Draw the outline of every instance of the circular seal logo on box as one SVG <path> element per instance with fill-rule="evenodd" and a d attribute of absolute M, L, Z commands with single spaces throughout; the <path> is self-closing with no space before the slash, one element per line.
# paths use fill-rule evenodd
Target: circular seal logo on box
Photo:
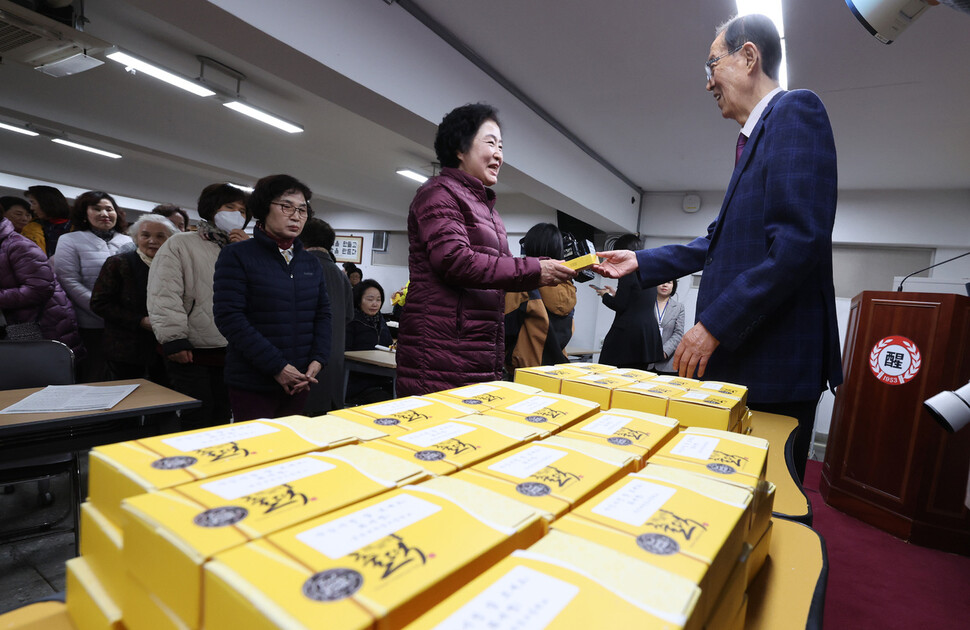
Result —
<path fill-rule="evenodd" d="M 737 470 L 735 468 L 727 464 L 715 462 L 707 464 L 707 469 L 713 472 L 724 475 L 734 474 Z"/>
<path fill-rule="evenodd" d="M 913 379 L 919 371 L 921 364 L 921 354 L 915 343 L 903 336 L 894 335 L 886 337 L 875 344 L 870 353 L 869 361 L 870 369 L 877 379 L 884 383 L 891 385 L 901 385 Z"/>
<path fill-rule="evenodd" d="M 156 469 L 163 470 L 175 470 L 189 467 L 197 463 L 198 460 L 194 457 L 190 456 L 172 456 L 158 459 L 151 463 L 151 466 Z"/>
<path fill-rule="evenodd" d="M 668 536 L 662 534 L 650 533 L 639 535 L 636 540 L 638 546 L 645 551 L 658 555 L 671 555 L 679 552 L 679 544 L 674 540 Z"/>
<path fill-rule="evenodd" d="M 303 586 L 303 594 L 310 599 L 323 602 L 341 600 L 354 594 L 360 589 L 363 583 L 363 576 L 355 570 L 344 568 L 336 568 L 317 573 L 306 580 Z"/>
<path fill-rule="evenodd" d="M 532 415 L 525 418 L 528 422 L 535 423 L 542 423 L 548 421 L 545 417 L 534 415 Z"/>
<path fill-rule="evenodd" d="M 611 437 L 606 440 L 612 444 L 622 446 L 628 446 L 632 444 L 632 442 L 630 439 L 622 437 Z"/>
<path fill-rule="evenodd" d="M 197 526 L 213 528 L 233 525 L 244 519 L 248 516 L 248 510 L 242 507 L 234 506 L 223 506 L 203 511 L 194 517 L 193 522 Z"/>
<path fill-rule="evenodd" d="M 550 487 L 544 483 L 538 482 L 524 482 L 518 484 L 516 487 L 517 492 L 527 496 L 536 497 L 543 496 L 549 494 L 551 491 Z"/>
<path fill-rule="evenodd" d="M 422 461 L 433 461 L 440 460 L 445 458 L 445 453 L 441 451 L 435 450 L 422 450 L 414 454 L 416 458 Z"/>
<path fill-rule="evenodd" d="M 463 404 L 472 405 L 477 405 L 482 404 L 482 400 L 472 399 L 464 399 L 461 401 Z"/>
<path fill-rule="evenodd" d="M 385 418 L 379 418 L 374 420 L 375 424 L 383 426 L 390 426 L 399 424 L 401 422 L 395 418 L 383 417 Z"/>

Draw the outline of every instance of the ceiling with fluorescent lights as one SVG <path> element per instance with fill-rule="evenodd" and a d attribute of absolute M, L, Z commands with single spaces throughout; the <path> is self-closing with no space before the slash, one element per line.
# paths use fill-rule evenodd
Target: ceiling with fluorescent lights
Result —
<path fill-rule="evenodd" d="M 295 49 L 301 42 L 282 42 L 200 0 L 85 0 L 88 33 L 193 78 L 200 71 L 196 55 L 207 55 L 245 74 L 241 94 L 251 103 L 304 125 L 305 133 L 289 135 L 238 115 L 213 100 L 198 98 L 142 75 L 131 75 L 113 61 L 74 76 L 53 78 L 11 61 L 0 66 L 0 122 L 21 122 L 66 132 L 71 139 L 125 155 L 121 160 L 104 159 L 37 139 L 0 131 L 0 172 L 117 192 L 130 197 L 193 206 L 199 190 L 215 180 L 250 184 L 261 175 L 287 171 L 305 180 L 319 197 L 339 208 L 367 210 L 401 227 L 416 184 L 393 173 L 401 167 L 430 168 L 434 122 L 352 81 Z M 578 0 L 559 2 L 416 0 L 417 4 L 644 191 L 721 191 L 729 178 L 737 123 L 723 120 L 703 84 L 703 68 L 715 24 L 731 16 L 733 3 L 725 0 L 683 0 L 667 3 L 619 0 L 592 5 Z M 790 87 L 815 89 L 826 103 L 835 131 L 842 189 L 970 189 L 970 129 L 966 108 L 970 95 L 966 60 L 970 58 L 970 17 L 939 6 L 931 10 L 889 47 L 877 42 L 852 18 L 842 0 L 785 3 Z M 292 16 L 293 21 L 323 21 L 344 2 L 373 2 L 402 21 L 414 19 L 401 8 L 378 0 L 327 0 L 316 15 Z M 608 230 L 634 227 L 596 207 L 586 219 Z M 509 175 L 498 188 L 501 195 L 516 192 L 514 149 L 508 147 Z M 235 81 L 207 70 L 206 77 L 232 90 Z M 441 114 L 459 103 L 441 103 Z M 507 130 L 506 145 L 516 145 Z"/>

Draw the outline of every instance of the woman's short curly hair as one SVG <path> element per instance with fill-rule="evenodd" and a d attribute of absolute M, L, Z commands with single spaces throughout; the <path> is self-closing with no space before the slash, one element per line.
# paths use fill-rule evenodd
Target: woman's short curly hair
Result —
<path fill-rule="evenodd" d="M 439 124 L 434 144 L 437 159 L 443 167 L 457 168 L 460 163 L 458 153 L 467 153 L 479 129 L 485 121 L 491 120 L 501 127 L 498 117 L 498 110 L 493 106 L 483 103 L 463 105 L 449 112 Z"/>
<path fill-rule="evenodd" d="M 126 234 L 127 230 L 127 222 L 123 211 L 112 196 L 105 192 L 101 191 L 88 191 L 78 196 L 75 200 L 71 215 L 72 224 L 77 231 L 91 230 L 92 227 L 88 219 L 87 211 L 89 207 L 96 206 L 103 200 L 107 200 L 111 203 L 115 210 L 117 215 L 116 223 L 111 229 L 121 234 Z"/>
<path fill-rule="evenodd" d="M 312 194 L 311 190 L 304 184 L 292 176 L 284 174 L 263 177 L 256 184 L 247 202 L 247 211 L 259 221 L 264 221 L 269 214 L 271 202 L 283 195 L 290 192 L 300 192 L 305 198 L 308 205 L 308 219 L 313 217 L 313 212 L 309 204 Z"/>

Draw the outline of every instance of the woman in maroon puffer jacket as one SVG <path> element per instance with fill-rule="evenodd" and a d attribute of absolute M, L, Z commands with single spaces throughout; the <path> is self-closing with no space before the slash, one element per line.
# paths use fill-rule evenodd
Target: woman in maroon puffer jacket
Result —
<path fill-rule="evenodd" d="M 443 171 L 420 187 L 411 205 L 408 218 L 410 286 L 399 329 L 397 360 L 397 395 L 412 395 L 438 391 L 470 383 L 500 379 L 504 360 L 504 291 L 521 291 L 558 284 L 575 276 L 575 272 L 554 260 L 511 257 L 503 222 L 495 210 L 495 193 L 489 188 L 496 183 L 503 158 L 501 133 L 495 108 L 481 103 L 459 107 L 445 116 L 438 128 L 434 146 Z"/>
<path fill-rule="evenodd" d="M 74 311 L 70 301 L 58 282 L 45 252 L 32 241 L 16 233 L 11 222 L 4 217 L 0 222 L 0 304 L 8 324 L 38 322 L 44 338 L 62 341 L 74 351 L 76 361 L 84 356 Z"/>

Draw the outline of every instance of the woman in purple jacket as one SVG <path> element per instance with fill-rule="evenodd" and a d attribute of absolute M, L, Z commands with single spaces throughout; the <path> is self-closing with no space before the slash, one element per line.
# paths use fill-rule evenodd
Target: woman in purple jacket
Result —
<path fill-rule="evenodd" d="M 82 359 L 84 354 L 72 304 L 59 283 L 45 252 L 27 238 L 15 232 L 13 225 L 6 218 L 0 217 L 0 305 L 8 324 L 37 322 L 44 338 L 63 342 L 75 352 L 76 361 Z"/>
<path fill-rule="evenodd" d="M 489 188 L 495 184 L 503 161 L 502 138 L 496 108 L 481 103 L 461 106 L 446 115 L 439 126 L 434 147 L 443 172 L 422 185 L 411 204 L 408 218 L 410 287 L 399 328 L 397 360 L 397 395 L 425 394 L 470 383 L 500 379 L 504 360 L 504 291 L 523 291 L 561 283 L 575 276 L 575 272 L 554 260 L 511 257 L 504 224 L 495 209 L 495 192 Z"/>

